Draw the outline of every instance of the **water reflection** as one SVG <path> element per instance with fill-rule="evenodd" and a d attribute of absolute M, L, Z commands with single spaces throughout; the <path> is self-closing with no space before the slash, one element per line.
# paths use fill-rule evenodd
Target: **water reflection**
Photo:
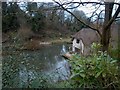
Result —
<path fill-rule="evenodd" d="M 24 65 L 20 65 L 19 74 L 19 87 L 25 87 L 29 85 L 29 81 L 30 82 L 36 78 L 37 73 L 33 70 L 27 70 L 27 69 Z"/>
<path fill-rule="evenodd" d="M 67 51 L 65 45 L 64 44 L 62 45 L 61 54 L 65 54 Z"/>
<path fill-rule="evenodd" d="M 19 68 L 19 70 L 15 72 L 18 80 L 19 82 L 19 86 L 17 87 L 24 87 L 28 86 L 29 83 L 30 85 L 30 81 L 31 81 L 38 78 L 41 74 L 44 75 L 48 76 L 49 81 L 52 82 L 56 82 L 61 80 L 65 80 L 68 79 L 68 78 L 70 74 L 69 65 L 67 61 L 62 57 L 61 56 L 60 54 L 64 54 L 68 49 L 68 45 L 62 44 L 60 44 L 58 45 L 45 46 L 40 49 L 41 50 L 33 51 L 29 51 L 19 52 L 21 53 L 17 56 L 18 55 L 11 55 L 12 59 L 10 64 L 14 65 L 18 70 Z M 7 57 L 4 57 L 4 63 L 8 63 L 9 57 L 5 56 Z M 3 71 L 6 72 L 10 69 L 6 69 L 6 70 Z M 6 79 L 7 81 L 7 78 L 3 78 Z M 13 86 L 14 88 L 14 83 Z M 12 77 L 12 74 L 11 75 Z"/>

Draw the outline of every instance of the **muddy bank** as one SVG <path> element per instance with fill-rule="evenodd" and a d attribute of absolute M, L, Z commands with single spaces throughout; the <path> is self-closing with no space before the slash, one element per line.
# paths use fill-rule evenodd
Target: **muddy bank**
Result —
<path fill-rule="evenodd" d="M 47 46 L 49 46 L 53 44 L 62 43 L 70 43 L 71 42 L 71 38 L 60 38 L 50 39 L 52 38 L 48 39 L 44 39 L 46 38 L 42 39 L 36 38 L 38 39 L 34 38 L 33 39 L 27 40 L 12 39 L 10 41 L 10 39 L 4 43 L 2 43 L 3 45 L 1 46 L 4 46 L 6 48 L 10 48 L 10 47 L 15 49 L 19 51 L 20 50 L 38 50 L 42 47 Z"/>

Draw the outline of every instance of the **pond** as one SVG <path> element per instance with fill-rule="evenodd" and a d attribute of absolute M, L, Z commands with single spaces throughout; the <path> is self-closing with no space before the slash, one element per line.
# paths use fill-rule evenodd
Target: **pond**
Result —
<path fill-rule="evenodd" d="M 43 80 L 48 81 L 51 83 L 55 83 L 59 81 L 66 80 L 69 78 L 70 74 L 69 65 L 67 61 L 60 55 L 68 51 L 69 45 L 67 44 L 54 44 L 56 45 L 43 46 L 41 49 L 33 51 L 23 50 L 25 51 L 18 51 L 13 48 L 14 49 L 9 48 L 5 49 L 3 48 L 4 51 L 10 52 L 9 54 L 5 55 L 3 55 L 3 73 L 2 78 L 3 88 L 20 88 L 27 87 L 31 86 L 35 88 L 36 87 L 40 87 L 40 84 L 43 83 Z"/>

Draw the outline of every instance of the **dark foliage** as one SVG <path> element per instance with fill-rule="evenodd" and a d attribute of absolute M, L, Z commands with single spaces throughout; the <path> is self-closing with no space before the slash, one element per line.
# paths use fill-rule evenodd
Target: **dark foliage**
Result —
<path fill-rule="evenodd" d="M 10 5 L 6 5 L 8 4 L 6 2 L 2 2 L 2 31 L 5 32 L 6 32 L 10 30 L 15 31 L 19 28 L 19 24 L 16 13 L 17 13 L 17 9 L 19 8 L 17 4 L 15 3 L 10 3 Z"/>

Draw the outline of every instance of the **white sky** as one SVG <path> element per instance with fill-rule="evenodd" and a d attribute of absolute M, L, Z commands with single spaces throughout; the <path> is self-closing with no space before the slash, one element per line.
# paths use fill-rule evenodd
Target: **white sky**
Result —
<path fill-rule="evenodd" d="M 31 1 L 44 2 L 52 2 L 52 0 L 29 0 Z M 77 2 L 80 1 L 94 1 L 95 2 L 99 0 L 73 0 Z M 60 2 L 69 1 L 73 1 L 71 0 L 55 0 L 58 1 L 62 1 Z M 114 0 L 101 0 L 104 1 L 112 1 Z M 114 1 L 119 1 L 120 0 L 116 0 Z M 25 0 L 20 0 L 23 1 Z"/>
<path fill-rule="evenodd" d="M 35 2 L 53 2 L 53 0 L 7 0 L 10 1 L 18 1 L 29 2 L 27 1 L 32 2 L 32 1 Z M 76 2 L 83 1 L 85 2 L 90 1 L 88 2 L 93 1 L 95 2 L 100 1 L 114 1 L 114 0 L 72 0 Z M 58 1 L 64 2 L 69 1 L 73 1 L 71 0 L 55 0 Z M 120 4 L 120 0 L 115 0 L 116 1 L 114 2 L 119 2 Z M 1 1 L 7 1 L 5 0 L 0 0 Z"/>
<path fill-rule="evenodd" d="M 95 9 L 95 8 L 91 6 L 93 5 L 87 5 L 87 8 L 86 6 L 82 6 L 78 9 L 81 10 L 83 10 L 85 12 L 86 16 L 90 16 Z M 93 2 L 98 2 L 98 0 L 54 0 L 56 1 L 60 2 L 59 1 L 63 3 L 68 1 L 81 2 L 79 1 L 88 2 L 86 1 Z M 38 2 L 53 2 L 53 0 L 31 0 L 29 1 Z M 100 10 L 99 12 L 98 10 L 98 14 L 101 10 L 102 8 L 103 10 L 103 6 Z"/>
<path fill-rule="evenodd" d="M 94 7 L 90 4 L 86 5 L 88 6 L 82 6 L 79 8 L 77 9 L 82 10 L 85 12 L 86 16 L 88 16 L 89 17 L 95 9 L 95 7 Z M 69 1 L 67 2 L 71 1 L 80 2 L 80 1 L 85 2 L 90 1 L 88 2 L 93 2 L 106 1 L 114 1 L 112 0 L 54 0 L 56 1 L 60 2 L 59 1 L 63 3 Z M 11 1 L 24 2 L 53 2 L 53 0 L 8 0 Z M 101 6 L 97 12 L 98 13 L 105 8 L 102 6 Z M 120 2 L 120 0 L 115 0 L 115 2 L 118 2 L 116 3 Z"/>

